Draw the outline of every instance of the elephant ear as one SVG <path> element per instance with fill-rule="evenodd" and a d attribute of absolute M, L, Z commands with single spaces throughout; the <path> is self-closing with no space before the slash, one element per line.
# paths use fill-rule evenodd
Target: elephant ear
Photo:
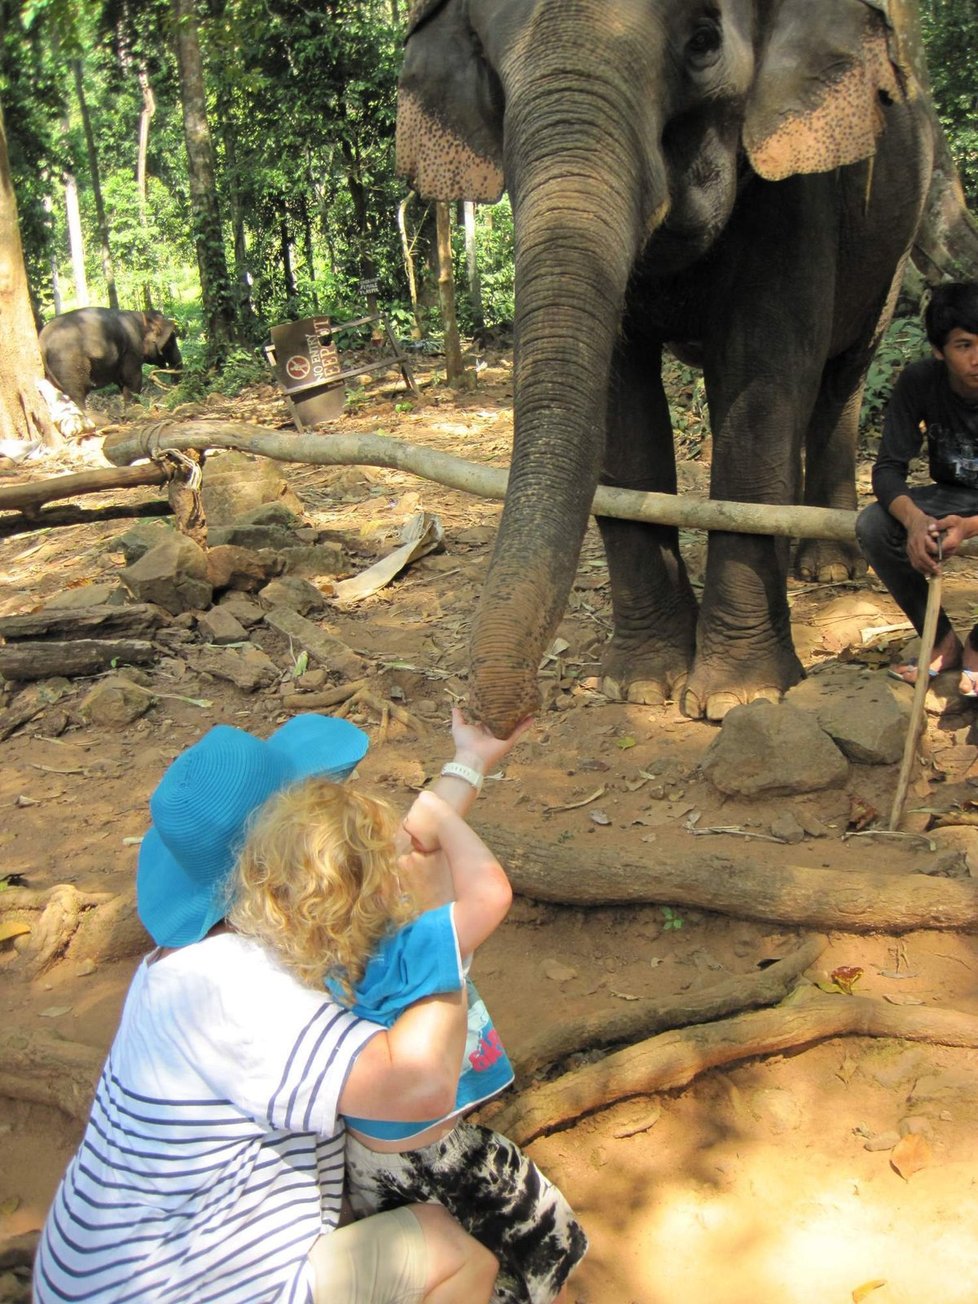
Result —
<path fill-rule="evenodd" d="M 143 314 L 144 332 L 144 346 L 152 345 L 161 350 L 174 334 L 176 329 L 175 324 L 168 319 L 161 313 L 155 310 L 151 310 Z"/>
<path fill-rule="evenodd" d="M 899 26 L 891 27 L 889 11 L 900 7 L 900 0 L 785 0 L 776 8 L 777 19 L 762 54 L 744 121 L 744 143 L 754 170 L 770 181 L 796 174 L 828 171 L 872 156 L 884 124 L 884 105 L 909 99 L 919 93 Z"/>
<path fill-rule="evenodd" d="M 477 38 L 470 28 L 460 0 L 417 0 L 410 15 L 405 56 L 399 81 L 396 144 L 397 170 L 422 197 L 444 200 L 463 199 L 495 203 L 504 190 L 502 155 L 502 92 L 482 54 Z"/>

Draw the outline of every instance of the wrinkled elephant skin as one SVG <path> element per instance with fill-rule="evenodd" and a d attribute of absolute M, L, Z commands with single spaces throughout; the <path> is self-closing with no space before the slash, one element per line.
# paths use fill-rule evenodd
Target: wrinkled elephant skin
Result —
<path fill-rule="evenodd" d="M 412 13 L 401 80 L 398 119 L 398 168 L 425 197 L 495 201 L 507 187 L 514 209 L 516 288 L 514 446 L 509 491 L 472 635 L 472 703 L 493 731 L 504 736 L 538 701 L 537 668 L 565 608 L 596 483 L 675 493 L 676 478 L 670 414 L 661 382 L 661 349 L 671 341 L 703 364 L 713 435 L 711 494 L 724 499 L 853 508 L 856 425 L 864 374 L 887 320 L 928 187 L 933 143 L 926 106 L 907 59 L 907 38 L 873 0 L 715 0 L 419 0 Z M 654 701 L 678 691 L 686 714 L 718 719 L 737 702 L 779 695 L 803 673 L 792 643 L 786 592 L 788 544 L 768 537 L 715 533 L 710 536 L 702 601 L 697 603 L 672 528 L 602 519 L 613 597 L 614 631 L 604 662 L 607 677 L 635 701 Z M 803 548 L 805 566 L 826 576 L 853 572 L 855 549 Z"/>
<path fill-rule="evenodd" d="M 179 370 L 182 362 L 174 323 L 156 310 L 144 312 L 103 308 L 84 308 L 56 316 L 41 329 L 39 340 L 47 377 L 82 409 L 90 391 L 113 383 L 122 390 L 124 397 L 142 392 L 142 365 L 147 364 Z"/>

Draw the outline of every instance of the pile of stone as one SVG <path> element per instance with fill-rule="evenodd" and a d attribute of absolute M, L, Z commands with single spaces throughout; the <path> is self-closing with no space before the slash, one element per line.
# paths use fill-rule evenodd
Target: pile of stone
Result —
<path fill-rule="evenodd" d="M 175 656 L 196 672 L 232 682 L 247 693 L 298 678 L 311 691 L 362 676 L 368 665 L 332 632 L 323 617 L 334 578 L 349 571 L 349 561 L 340 542 L 309 524 L 298 501 L 273 462 L 230 452 L 206 461 L 200 497 L 206 529 L 206 547 L 165 521 L 141 522 L 109 544 L 126 562 L 113 581 L 64 591 L 30 614 L 0 619 L 0 674 L 8 681 L 36 681 L 119 672 L 99 680 L 82 705 L 86 717 L 118 724 L 136 717 L 152 703 L 152 680 L 138 669 Z M 259 645 L 262 641 L 288 649 L 286 668 Z"/>

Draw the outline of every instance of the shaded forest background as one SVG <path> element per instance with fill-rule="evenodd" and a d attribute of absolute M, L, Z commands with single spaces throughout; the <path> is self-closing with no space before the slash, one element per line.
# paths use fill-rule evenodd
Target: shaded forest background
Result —
<path fill-rule="evenodd" d="M 439 343 L 445 326 L 437 290 L 437 241 L 434 208 L 407 194 L 394 172 L 396 82 L 407 9 L 406 0 L 324 0 L 312 7 L 292 0 L 1 0 L 0 94 L 34 323 L 84 304 L 159 309 L 178 321 L 186 368 L 173 402 L 218 389 L 229 394 L 267 371 L 261 345 L 277 322 L 320 313 L 342 322 L 381 307 L 401 338 Z M 971 208 L 978 202 L 978 93 L 969 53 L 978 47 L 978 12 L 972 0 L 920 0 L 920 14 L 936 106 Z M 468 335 L 508 322 L 513 315 L 512 226 L 506 199 L 494 207 L 458 206 L 451 236 L 461 331 Z M 869 414 L 882 405 L 892 369 L 922 350 L 919 328 L 898 320 L 866 387 Z"/>

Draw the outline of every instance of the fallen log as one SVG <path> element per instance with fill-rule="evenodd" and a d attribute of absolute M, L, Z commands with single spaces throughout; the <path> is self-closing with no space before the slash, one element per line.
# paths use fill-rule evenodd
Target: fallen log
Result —
<path fill-rule="evenodd" d="M 699 857 L 685 853 L 671 862 L 662 850 L 655 851 L 655 864 L 631 862 L 588 848 L 585 860 L 562 845 L 526 841 L 502 827 L 474 823 L 506 868 L 516 892 L 534 899 L 569 905 L 600 905 L 654 903 L 700 908 L 740 918 L 827 931 L 899 933 L 919 929 L 978 931 L 978 883 L 924 875 L 766 865 L 759 869 L 747 854 Z"/>
<path fill-rule="evenodd" d="M 522 1078 L 577 1051 L 630 1043 L 670 1029 L 709 1022 L 734 1013 L 776 1003 L 784 999 L 802 973 L 815 963 L 825 946 L 825 940 L 814 937 L 805 941 L 797 950 L 766 968 L 714 984 L 702 991 L 628 1001 L 583 1017 L 561 1017 L 557 1012 L 537 1031 L 532 1045 L 524 1052 L 510 1055 L 517 1072 Z"/>
<path fill-rule="evenodd" d="M 0 638 L 9 642 L 31 639 L 63 638 L 72 639 L 83 633 L 91 633 L 133 636 L 152 634 L 165 622 L 169 623 L 167 614 L 155 604 L 140 603 L 126 606 L 99 605 L 81 609 L 53 607 L 27 614 L 0 618 Z"/>
<path fill-rule="evenodd" d="M 682 1088 L 703 1072 L 753 1058 L 803 1048 L 834 1037 L 849 1036 L 903 1039 L 941 1045 L 978 1047 L 978 1016 L 928 1007 L 898 1007 L 873 998 L 817 995 L 787 1001 L 775 1008 L 748 1012 L 725 1020 L 664 1033 L 548 1082 L 528 1088 L 502 1107 L 482 1111 L 480 1119 L 522 1146 L 541 1136 L 569 1127 L 582 1118 L 627 1097 Z"/>
<path fill-rule="evenodd" d="M 118 664 L 148 664 L 156 658 L 156 651 L 149 641 L 134 639 L 94 640 L 81 639 L 66 641 L 23 641 L 0 647 L 0 674 L 8 680 L 23 681 L 46 679 L 61 675 L 68 678 L 97 674 Z"/>
<path fill-rule="evenodd" d="M 155 464 L 147 465 L 103 468 L 19 484 L 0 486 L 0 510 L 19 510 L 30 515 L 45 503 L 121 488 L 149 485 L 162 485 L 170 479 L 171 472 Z"/>
<path fill-rule="evenodd" d="M 304 435 L 274 431 L 252 424 L 202 420 L 172 421 L 138 424 L 104 440 L 104 455 L 116 465 L 125 465 L 170 450 L 234 449 L 281 461 L 319 465 L 369 465 L 404 471 L 466 493 L 497 500 L 505 499 L 508 471 L 476 464 L 434 449 L 378 435 Z M 674 495 L 601 487 L 595 493 L 593 511 L 598 515 L 651 522 L 684 528 L 853 541 L 856 512 L 800 506 L 719 501 L 698 501 Z"/>

